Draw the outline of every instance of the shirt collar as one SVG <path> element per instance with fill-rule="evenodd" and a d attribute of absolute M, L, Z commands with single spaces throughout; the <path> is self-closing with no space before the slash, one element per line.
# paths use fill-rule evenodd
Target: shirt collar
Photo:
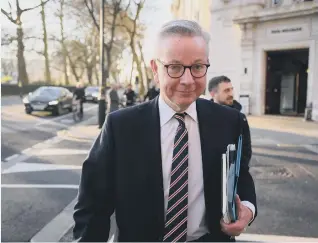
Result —
<path fill-rule="evenodd" d="M 160 117 L 160 125 L 161 127 L 165 125 L 175 114 L 176 112 L 169 106 L 167 104 L 162 98 L 163 97 L 159 96 L 158 104 Z M 192 119 L 196 122 L 198 121 L 197 117 L 196 102 L 193 102 L 185 111 L 190 117 Z"/>

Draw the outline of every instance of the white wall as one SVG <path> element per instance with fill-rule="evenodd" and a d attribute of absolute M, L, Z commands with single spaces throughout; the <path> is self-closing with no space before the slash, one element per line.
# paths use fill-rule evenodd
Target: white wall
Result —
<path fill-rule="evenodd" d="M 235 97 L 237 98 L 239 93 L 240 85 L 241 55 L 240 43 L 241 37 L 241 31 L 238 25 L 233 25 L 232 20 L 233 16 L 237 15 L 240 9 L 234 8 L 228 9 L 223 11 L 219 10 L 214 12 L 212 6 L 211 11 L 211 29 L 210 34 L 211 38 L 210 43 L 210 54 L 209 58 L 211 66 L 208 71 L 207 76 L 208 82 L 213 76 L 226 75 L 231 79 L 236 93 Z M 208 89 L 207 92 L 208 95 Z"/>

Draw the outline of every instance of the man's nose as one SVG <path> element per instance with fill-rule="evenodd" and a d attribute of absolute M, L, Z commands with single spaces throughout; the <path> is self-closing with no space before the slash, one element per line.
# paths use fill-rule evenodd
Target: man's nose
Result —
<path fill-rule="evenodd" d="M 230 90 L 229 95 L 233 97 L 233 93 L 234 94 L 233 90 Z"/>
<path fill-rule="evenodd" d="M 186 68 L 184 74 L 181 76 L 180 83 L 183 84 L 187 85 L 195 83 L 194 82 L 194 81 L 193 77 L 189 68 Z"/>

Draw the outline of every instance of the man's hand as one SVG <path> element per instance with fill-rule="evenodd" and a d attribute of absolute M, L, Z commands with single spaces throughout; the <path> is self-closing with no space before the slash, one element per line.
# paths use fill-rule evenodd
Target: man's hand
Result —
<path fill-rule="evenodd" d="M 253 215 L 252 211 L 247 207 L 242 204 L 240 199 L 238 195 L 236 195 L 236 204 L 238 211 L 238 219 L 236 222 L 227 224 L 221 218 L 221 228 L 223 232 L 230 236 L 238 236 L 243 232 L 244 232 L 249 223 L 252 219 Z"/>

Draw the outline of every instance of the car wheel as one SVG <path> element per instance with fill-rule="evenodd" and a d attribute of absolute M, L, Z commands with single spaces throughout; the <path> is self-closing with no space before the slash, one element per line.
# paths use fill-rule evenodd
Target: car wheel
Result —
<path fill-rule="evenodd" d="M 58 104 L 53 112 L 53 115 L 58 116 L 62 114 L 63 110 L 61 104 Z"/>
<path fill-rule="evenodd" d="M 26 108 L 25 111 L 26 114 L 31 114 L 32 113 L 32 109 L 30 108 Z"/>

